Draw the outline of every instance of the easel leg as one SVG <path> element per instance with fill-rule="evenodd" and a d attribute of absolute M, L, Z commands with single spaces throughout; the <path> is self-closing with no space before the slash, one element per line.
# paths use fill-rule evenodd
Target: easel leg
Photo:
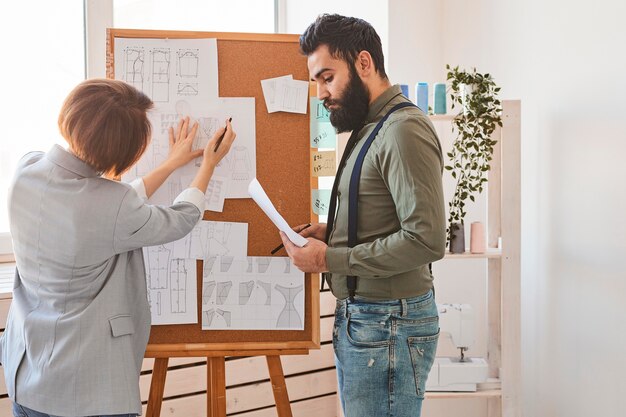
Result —
<path fill-rule="evenodd" d="M 226 400 L 225 377 L 225 357 L 207 357 L 207 417 L 226 417 Z"/>
<path fill-rule="evenodd" d="M 165 381 L 167 372 L 169 358 L 156 358 L 154 362 L 149 395 L 147 406 L 146 417 L 159 417 L 160 415 L 163 397 Z"/>
<path fill-rule="evenodd" d="M 266 356 L 271 382 L 277 410 L 278 417 L 292 417 L 292 413 L 286 385 L 283 371 L 280 356 Z"/>

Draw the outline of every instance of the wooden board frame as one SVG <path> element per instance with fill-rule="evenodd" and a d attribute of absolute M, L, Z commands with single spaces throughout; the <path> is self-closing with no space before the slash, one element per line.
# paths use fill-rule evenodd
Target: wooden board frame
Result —
<path fill-rule="evenodd" d="M 204 38 L 217 38 L 218 53 L 219 97 L 255 97 L 257 156 L 257 177 L 278 209 L 290 224 L 295 225 L 309 222 L 317 217 L 312 213 L 310 186 L 318 183 L 310 175 L 310 161 L 309 114 L 267 113 L 260 80 L 293 73 L 294 79 L 309 79 L 305 58 L 299 52 L 298 35 L 116 29 L 107 29 L 106 78 L 114 78 L 114 58 L 115 38 L 199 39 Z M 152 327 L 146 357 L 200 356 L 301 354 L 308 349 L 320 349 L 319 308 L 319 274 L 305 274 L 305 323 L 303 331 L 279 330 L 201 331 L 201 291 L 198 291 L 198 311 L 199 323 L 183 325 L 161 325 Z M 204 212 L 204 220 L 245 222 L 249 224 L 248 256 L 269 256 L 269 251 L 280 242 L 277 230 L 251 199 L 226 199 L 223 213 Z M 202 288 L 201 271 L 198 277 L 198 288 Z M 198 270 L 202 271 L 202 261 L 198 261 Z M 275 256 L 287 256 L 280 252 Z M 236 121 L 232 122 L 236 130 Z"/>

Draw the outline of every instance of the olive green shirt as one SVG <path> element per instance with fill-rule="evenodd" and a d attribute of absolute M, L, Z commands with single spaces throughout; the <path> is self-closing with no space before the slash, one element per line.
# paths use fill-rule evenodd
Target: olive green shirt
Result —
<path fill-rule="evenodd" d="M 428 264 L 443 257 L 445 248 L 445 215 L 442 182 L 443 163 L 441 145 L 432 124 L 426 115 L 416 107 L 403 108 L 393 113 L 382 126 L 365 157 L 361 174 L 359 194 L 357 245 L 348 249 L 348 205 L 350 176 L 360 150 L 377 123 L 395 105 L 409 100 L 402 96 L 400 87 L 396 85 L 388 89 L 371 104 L 365 125 L 358 134 L 358 140 L 347 160 L 339 181 L 337 197 L 337 210 L 326 253 L 330 288 L 339 300 L 348 297 L 346 277 L 350 275 L 357 276 L 356 296 L 377 300 L 387 300 L 414 297 L 425 293 L 433 287 Z"/>

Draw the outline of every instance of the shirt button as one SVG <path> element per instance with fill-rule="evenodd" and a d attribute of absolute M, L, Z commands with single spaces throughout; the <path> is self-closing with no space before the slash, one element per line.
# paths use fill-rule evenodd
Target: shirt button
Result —
<path fill-rule="evenodd" d="M 341 192 L 339 190 L 337 193 L 337 197 L 340 197 L 341 196 Z"/>

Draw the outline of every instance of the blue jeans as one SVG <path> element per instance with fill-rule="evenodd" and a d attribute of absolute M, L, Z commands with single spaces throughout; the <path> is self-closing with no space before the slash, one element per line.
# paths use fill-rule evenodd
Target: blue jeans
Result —
<path fill-rule="evenodd" d="M 439 334 L 438 313 L 433 294 L 430 290 L 424 295 L 412 298 L 388 301 L 372 301 L 355 297 L 355 301 L 337 300 L 333 338 L 340 397 L 345 417 L 419 417 L 425 390 L 426 379 L 434 361 Z"/>
<path fill-rule="evenodd" d="M 57 417 L 52 415 L 36 411 L 30 409 L 13 402 L 13 413 L 14 417 Z M 92 417 L 136 417 L 138 414 L 117 414 L 119 415 L 97 416 Z"/>

